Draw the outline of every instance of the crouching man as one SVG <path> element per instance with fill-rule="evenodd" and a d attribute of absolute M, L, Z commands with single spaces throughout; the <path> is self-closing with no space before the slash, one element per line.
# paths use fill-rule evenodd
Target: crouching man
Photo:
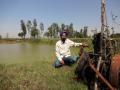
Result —
<path fill-rule="evenodd" d="M 56 46 L 56 56 L 57 58 L 54 64 L 55 69 L 56 68 L 60 67 L 64 65 L 71 65 L 76 62 L 78 62 L 76 61 L 80 58 L 76 56 L 71 56 L 70 47 L 73 46 L 79 46 L 84 44 L 80 43 L 76 43 L 72 41 L 67 38 L 68 34 L 68 33 L 64 31 L 65 32 L 61 32 L 60 35 L 61 40 L 57 41 Z"/>

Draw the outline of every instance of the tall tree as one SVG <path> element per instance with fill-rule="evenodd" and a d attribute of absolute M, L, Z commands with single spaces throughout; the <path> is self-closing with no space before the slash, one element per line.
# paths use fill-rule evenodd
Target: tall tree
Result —
<path fill-rule="evenodd" d="M 26 33 L 26 28 L 25 24 L 23 20 L 21 20 L 21 29 L 23 32 L 23 37 L 25 38 L 27 31 Z"/>
<path fill-rule="evenodd" d="M 28 33 L 30 36 L 32 24 L 30 20 L 28 20 L 27 24 L 26 24 L 28 32 Z"/>
<path fill-rule="evenodd" d="M 83 29 L 80 29 L 80 33 L 83 34 Z"/>
<path fill-rule="evenodd" d="M 73 23 L 70 23 L 69 27 L 68 31 L 69 29 L 69 36 L 72 37 L 73 37 L 74 28 L 73 27 Z"/>
<path fill-rule="evenodd" d="M 83 34 L 83 29 L 80 29 L 79 38 L 83 38 L 84 37 Z"/>
<path fill-rule="evenodd" d="M 31 35 L 34 39 L 37 38 L 38 38 L 38 33 L 39 35 L 38 31 L 39 32 L 37 28 L 33 27 L 32 27 L 31 31 Z"/>
<path fill-rule="evenodd" d="M 49 25 L 48 30 L 49 35 L 52 39 L 53 36 L 53 33 L 51 25 L 50 27 Z"/>
<path fill-rule="evenodd" d="M 53 23 L 52 26 L 52 27 L 54 38 L 58 37 L 59 27 L 57 23 Z"/>
<path fill-rule="evenodd" d="M 61 31 L 64 31 L 65 29 L 65 24 L 61 24 Z"/>
<path fill-rule="evenodd" d="M 37 28 L 37 22 L 35 18 L 33 21 L 33 25 L 31 29 L 31 35 L 34 39 L 37 38 L 38 38 L 39 34 L 39 30 Z"/>
<path fill-rule="evenodd" d="M 43 35 L 44 29 L 44 25 L 41 21 L 40 26 L 40 33 L 42 37 Z"/>
<path fill-rule="evenodd" d="M 84 32 L 83 33 L 84 37 L 88 37 L 87 36 L 88 27 L 86 25 L 84 28 Z"/>
<path fill-rule="evenodd" d="M 48 30 L 50 34 L 50 36 L 55 38 L 58 37 L 58 34 L 60 30 L 59 31 L 59 27 L 57 23 L 53 23 L 48 29 Z"/>
<path fill-rule="evenodd" d="M 35 18 L 33 21 L 33 25 L 36 29 L 37 25 L 37 20 Z"/>

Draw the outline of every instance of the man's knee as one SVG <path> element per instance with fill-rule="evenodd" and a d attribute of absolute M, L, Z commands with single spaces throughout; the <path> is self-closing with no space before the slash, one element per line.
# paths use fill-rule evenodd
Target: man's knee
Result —
<path fill-rule="evenodd" d="M 74 62 L 76 62 L 81 58 L 79 56 L 72 56 Z"/>
<path fill-rule="evenodd" d="M 61 67 L 62 65 L 59 60 L 56 60 L 54 64 L 54 67 L 57 68 Z"/>

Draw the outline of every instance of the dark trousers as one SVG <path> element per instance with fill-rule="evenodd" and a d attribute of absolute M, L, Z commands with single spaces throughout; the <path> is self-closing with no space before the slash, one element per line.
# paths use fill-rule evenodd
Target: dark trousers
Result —
<path fill-rule="evenodd" d="M 70 66 L 74 63 L 78 61 L 79 57 L 77 56 L 67 56 L 69 57 L 64 57 L 63 60 L 65 64 L 65 65 L 69 65 Z M 63 66 L 59 60 L 57 59 L 56 58 L 54 65 L 55 68 L 59 68 L 59 67 Z"/>

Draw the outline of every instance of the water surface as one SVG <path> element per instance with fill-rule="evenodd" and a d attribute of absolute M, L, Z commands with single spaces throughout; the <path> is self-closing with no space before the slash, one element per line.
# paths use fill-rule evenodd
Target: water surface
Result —
<path fill-rule="evenodd" d="M 30 62 L 42 60 L 51 60 L 54 56 L 54 45 L 37 44 L 35 43 L 36 44 L 27 43 L 18 43 L 14 44 L 0 44 L 0 63 L 6 63 L 4 64 L 9 63 L 7 64 L 12 63 L 17 63 Z"/>

